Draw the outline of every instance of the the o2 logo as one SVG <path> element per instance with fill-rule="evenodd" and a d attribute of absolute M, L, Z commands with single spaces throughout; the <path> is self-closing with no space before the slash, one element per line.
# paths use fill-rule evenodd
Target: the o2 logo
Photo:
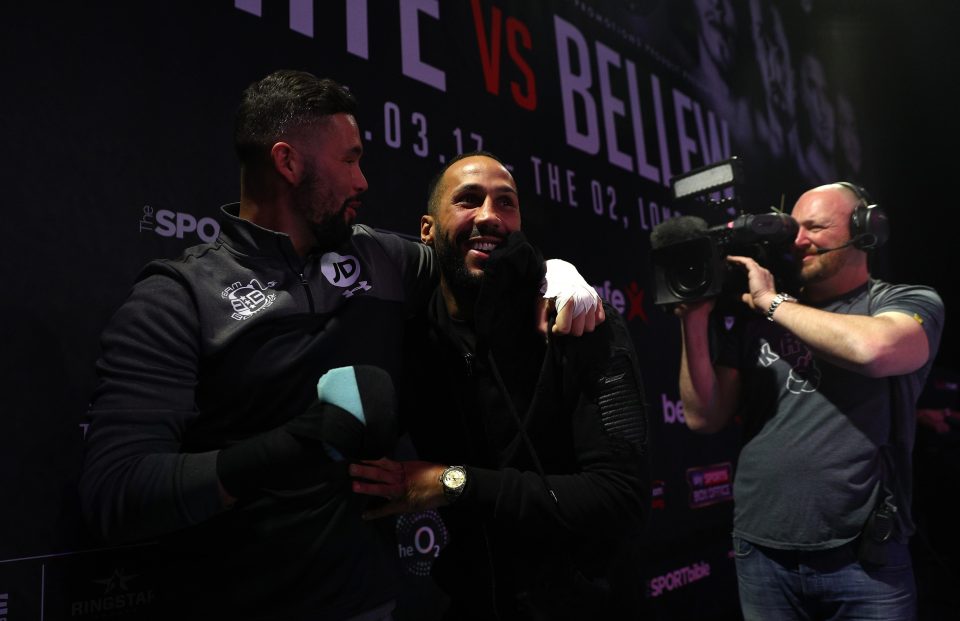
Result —
<path fill-rule="evenodd" d="M 439 554 L 440 548 L 436 541 L 436 536 L 433 528 L 426 526 L 420 526 L 414 534 L 414 548 L 416 552 L 422 555 L 431 555 L 436 558 Z"/>
<path fill-rule="evenodd" d="M 448 533 L 439 514 L 433 510 L 423 512 L 400 515 L 396 523 L 398 546 L 398 553 L 402 564 L 406 571 L 414 575 L 424 577 L 429 575 L 434 560 L 446 545 L 448 541 Z"/>

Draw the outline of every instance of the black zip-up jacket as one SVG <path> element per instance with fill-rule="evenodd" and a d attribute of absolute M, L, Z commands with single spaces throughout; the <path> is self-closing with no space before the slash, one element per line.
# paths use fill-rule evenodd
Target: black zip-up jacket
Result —
<path fill-rule="evenodd" d="M 614 309 L 606 306 L 607 321 L 581 338 L 551 338 L 548 345 L 528 324 L 532 309 L 526 299 L 517 299 L 514 293 L 532 288 L 505 286 L 486 292 L 494 304 L 479 308 L 472 325 L 452 320 L 437 289 L 424 316 L 408 326 L 401 411 L 419 458 L 430 462 L 467 466 L 468 484 L 459 499 L 441 512 L 452 537 L 431 570 L 436 582 L 452 597 L 447 619 L 599 619 L 634 618 L 643 598 L 637 560 L 638 535 L 650 509 L 646 406 L 633 345 L 624 321 Z"/>
<path fill-rule="evenodd" d="M 91 402 L 81 494 L 87 520 L 108 543 L 158 540 L 162 545 L 148 548 L 157 559 L 157 595 L 176 618 L 342 619 L 366 610 L 397 596 L 396 550 L 383 530 L 389 525 L 361 521 L 363 501 L 351 493 L 345 475 L 318 494 L 313 490 L 268 495 L 225 511 L 221 509 L 216 472 L 217 450 L 277 427 L 305 410 L 316 397 L 317 379 L 330 368 L 358 364 L 381 366 L 398 380 L 403 323 L 409 309 L 423 301 L 435 282 L 432 254 L 424 246 L 355 225 L 351 238 L 336 250 L 300 258 L 287 235 L 263 229 L 237 217 L 238 205 L 224 207 L 221 235 L 215 242 L 190 248 L 177 260 L 153 261 L 141 272 L 131 294 L 103 333 L 98 386 Z"/>

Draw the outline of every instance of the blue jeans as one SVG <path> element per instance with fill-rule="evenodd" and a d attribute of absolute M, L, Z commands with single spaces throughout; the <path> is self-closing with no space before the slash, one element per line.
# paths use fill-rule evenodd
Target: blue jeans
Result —
<path fill-rule="evenodd" d="M 855 542 L 831 550 L 813 551 L 777 550 L 762 546 L 734 537 L 735 559 L 742 613 L 746 621 L 817 620 L 850 620 L 913 621 L 916 617 L 916 590 L 908 545 L 894 542 L 887 543 L 888 563 L 880 567 L 864 566 L 858 560 Z"/>

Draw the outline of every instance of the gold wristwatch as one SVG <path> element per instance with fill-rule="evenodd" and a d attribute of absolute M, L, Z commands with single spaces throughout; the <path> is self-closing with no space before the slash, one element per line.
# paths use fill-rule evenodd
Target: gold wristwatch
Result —
<path fill-rule="evenodd" d="M 450 504 L 454 503 L 458 499 L 466 485 L 467 477 L 465 468 L 462 466 L 448 466 L 441 474 L 439 479 L 445 497 Z"/>

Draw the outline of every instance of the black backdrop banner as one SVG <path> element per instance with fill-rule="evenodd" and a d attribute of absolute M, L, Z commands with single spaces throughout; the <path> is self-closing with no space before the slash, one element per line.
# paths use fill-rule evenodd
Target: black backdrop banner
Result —
<path fill-rule="evenodd" d="M 739 429 L 704 438 L 686 430 L 678 391 L 679 327 L 675 318 L 653 304 L 649 233 L 658 224 L 684 212 L 670 200 L 670 177 L 736 155 L 744 161 L 747 183 L 741 208 L 754 213 L 793 203 L 803 188 L 844 177 L 870 186 L 877 175 L 863 115 L 862 55 L 821 3 L 751 1 L 423 0 L 222 0 L 206 2 L 144 2 L 22 3 L 6 8 L 3 19 L 4 95 L 0 121 L 7 150 L 3 277 L 7 292 L 3 323 L 5 402 L 1 424 L 0 620 L 138 618 L 150 607 L 154 592 L 137 570 L 150 545 L 101 550 L 82 525 L 75 490 L 84 433 L 82 415 L 93 388 L 98 334 L 127 293 L 139 268 L 153 257 L 173 257 L 189 246 L 217 237 L 219 206 L 239 196 L 237 163 L 232 153 L 232 121 L 242 88 L 278 68 L 296 68 L 338 80 L 358 95 L 365 152 L 362 165 L 370 185 L 359 220 L 381 229 L 416 236 L 429 178 L 453 155 L 475 149 L 492 150 L 510 165 L 519 186 L 524 228 L 547 256 L 568 259 L 626 319 L 640 353 L 650 406 L 655 485 L 644 590 L 661 618 L 687 618 L 696 600 L 700 619 L 737 610 L 729 534 Z M 397 524 L 411 582 L 410 618 L 429 618 L 437 595 L 424 584 L 428 558 L 447 536 L 436 515 L 420 515 Z M 696 213 L 714 224 L 730 220 L 730 211 L 706 208 Z"/>

